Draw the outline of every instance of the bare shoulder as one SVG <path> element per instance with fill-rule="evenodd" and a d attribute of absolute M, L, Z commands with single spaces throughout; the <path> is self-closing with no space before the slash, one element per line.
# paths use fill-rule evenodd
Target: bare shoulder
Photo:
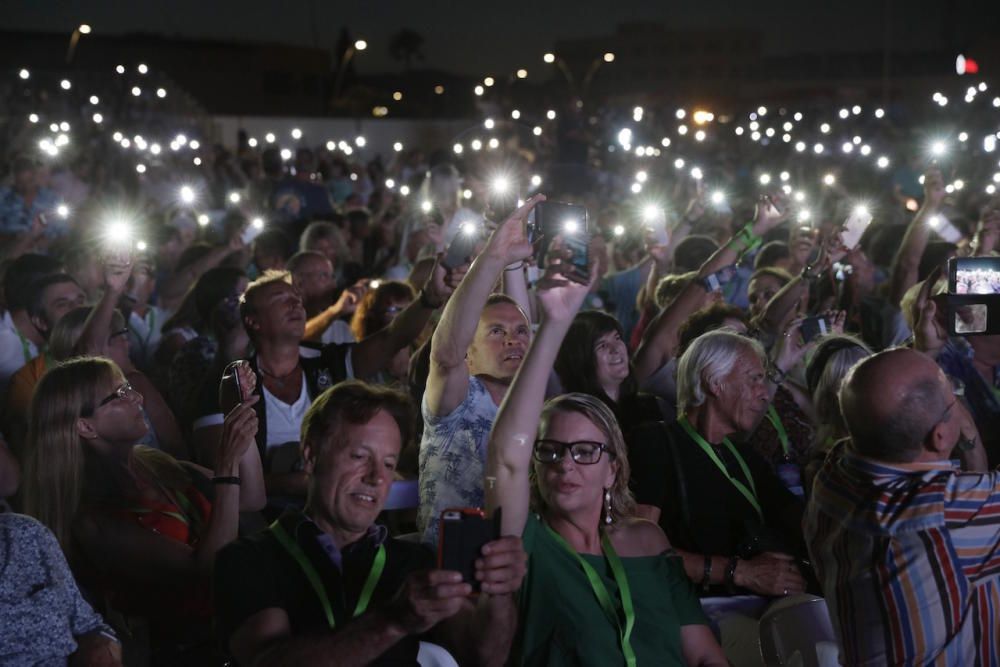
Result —
<path fill-rule="evenodd" d="M 653 556 L 661 554 L 671 549 L 669 540 L 659 525 L 651 521 L 636 517 L 631 517 L 617 524 L 610 534 L 613 543 L 620 556 L 630 557 Z"/>

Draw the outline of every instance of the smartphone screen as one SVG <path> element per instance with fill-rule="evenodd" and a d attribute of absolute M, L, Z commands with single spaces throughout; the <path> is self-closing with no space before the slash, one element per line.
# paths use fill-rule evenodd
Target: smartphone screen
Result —
<path fill-rule="evenodd" d="M 536 262 L 541 266 L 551 240 L 558 236 L 566 237 L 571 235 L 580 234 L 586 235 L 589 229 L 588 213 L 586 207 L 580 205 L 562 202 L 544 201 L 537 204 L 532 211 L 528 221 L 529 238 L 533 243 L 541 237 L 542 241 L 536 249 Z"/>
<path fill-rule="evenodd" d="M 566 274 L 566 277 L 576 282 L 586 284 L 589 280 L 589 235 L 581 233 L 576 234 L 567 234 L 563 236 L 563 246 L 571 252 L 567 262 L 571 268 Z"/>
<path fill-rule="evenodd" d="M 953 294 L 966 295 L 991 295 L 1000 294 L 1000 257 L 976 257 L 974 258 L 954 258 L 949 261 L 949 292 Z"/>
<path fill-rule="evenodd" d="M 445 256 L 442 261 L 442 265 L 450 270 L 468 263 L 482 237 L 482 231 L 481 226 L 468 222 L 463 224 L 449 245 Z"/>
<path fill-rule="evenodd" d="M 813 316 L 805 319 L 800 326 L 800 333 L 804 342 L 808 343 L 818 336 L 828 334 L 830 329 L 829 324 L 824 316 Z"/>
<path fill-rule="evenodd" d="M 872 215 L 865 209 L 859 207 L 847 219 L 841 232 L 841 241 L 846 248 L 853 250 L 858 244 L 867 228 L 872 220 Z"/>

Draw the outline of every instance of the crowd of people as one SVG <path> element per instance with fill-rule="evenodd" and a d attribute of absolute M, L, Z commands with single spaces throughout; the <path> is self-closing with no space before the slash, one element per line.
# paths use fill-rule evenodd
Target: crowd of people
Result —
<path fill-rule="evenodd" d="M 10 83 L 12 107 L 3 130 L 4 183 L 0 191 L 0 433 L 0 663 L 118 665 L 428 664 L 425 651 L 446 650 L 460 665 L 760 665 L 760 618 L 806 601 L 824 599 L 842 664 L 1000 664 L 1000 472 L 1000 331 L 950 335 L 949 259 L 996 256 L 1000 239 L 1000 201 L 979 185 L 991 150 L 960 139 L 926 156 L 917 112 L 905 107 L 864 120 L 848 109 L 826 142 L 868 130 L 893 162 L 863 164 L 852 150 L 813 150 L 759 131 L 774 117 L 791 127 L 803 114 L 758 108 L 745 129 L 731 120 L 698 139 L 680 111 L 568 102 L 541 132 L 498 121 L 503 101 L 492 101 L 482 137 L 396 152 L 391 159 L 300 135 L 294 148 L 241 133 L 234 150 L 210 141 L 195 117 L 133 92 L 125 69 L 96 96 L 80 84 L 47 93 L 40 73 Z M 496 527 L 477 547 L 466 574 L 442 566 L 444 513 L 480 510 Z M 540 211 L 558 202 L 586 207 L 582 228 L 539 234 Z M 407 484 L 416 484 L 417 500 L 399 503 Z"/>

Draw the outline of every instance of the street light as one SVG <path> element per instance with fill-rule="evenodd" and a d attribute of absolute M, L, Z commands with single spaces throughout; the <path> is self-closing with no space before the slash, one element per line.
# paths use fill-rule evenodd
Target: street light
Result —
<path fill-rule="evenodd" d="M 90 24 L 80 24 L 73 32 L 70 39 L 67 52 L 66 61 L 67 65 L 71 63 L 76 47 L 82 35 L 89 35 L 92 30 Z"/>
<path fill-rule="evenodd" d="M 343 79 L 346 70 L 350 62 L 356 53 L 367 49 L 368 45 L 367 41 L 363 39 L 357 39 L 351 46 L 347 48 L 338 66 L 334 87 L 334 98 L 339 97 Z"/>

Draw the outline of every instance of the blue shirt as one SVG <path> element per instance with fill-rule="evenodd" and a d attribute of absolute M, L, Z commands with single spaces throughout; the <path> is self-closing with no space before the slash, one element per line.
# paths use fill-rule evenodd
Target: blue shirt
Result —
<path fill-rule="evenodd" d="M 47 221 L 49 225 L 47 235 L 51 236 L 64 231 L 65 225 L 56 224 L 58 219 L 52 214 L 58 204 L 57 198 L 54 192 L 47 188 L 40 188 L 30 206 L 27 206 L 24 198 L 11 187 L 0 188 L 0 234 L 10 235 L 23 233 L 29 230 L 35 217 L 41 214 L 47 214 Z"/>

